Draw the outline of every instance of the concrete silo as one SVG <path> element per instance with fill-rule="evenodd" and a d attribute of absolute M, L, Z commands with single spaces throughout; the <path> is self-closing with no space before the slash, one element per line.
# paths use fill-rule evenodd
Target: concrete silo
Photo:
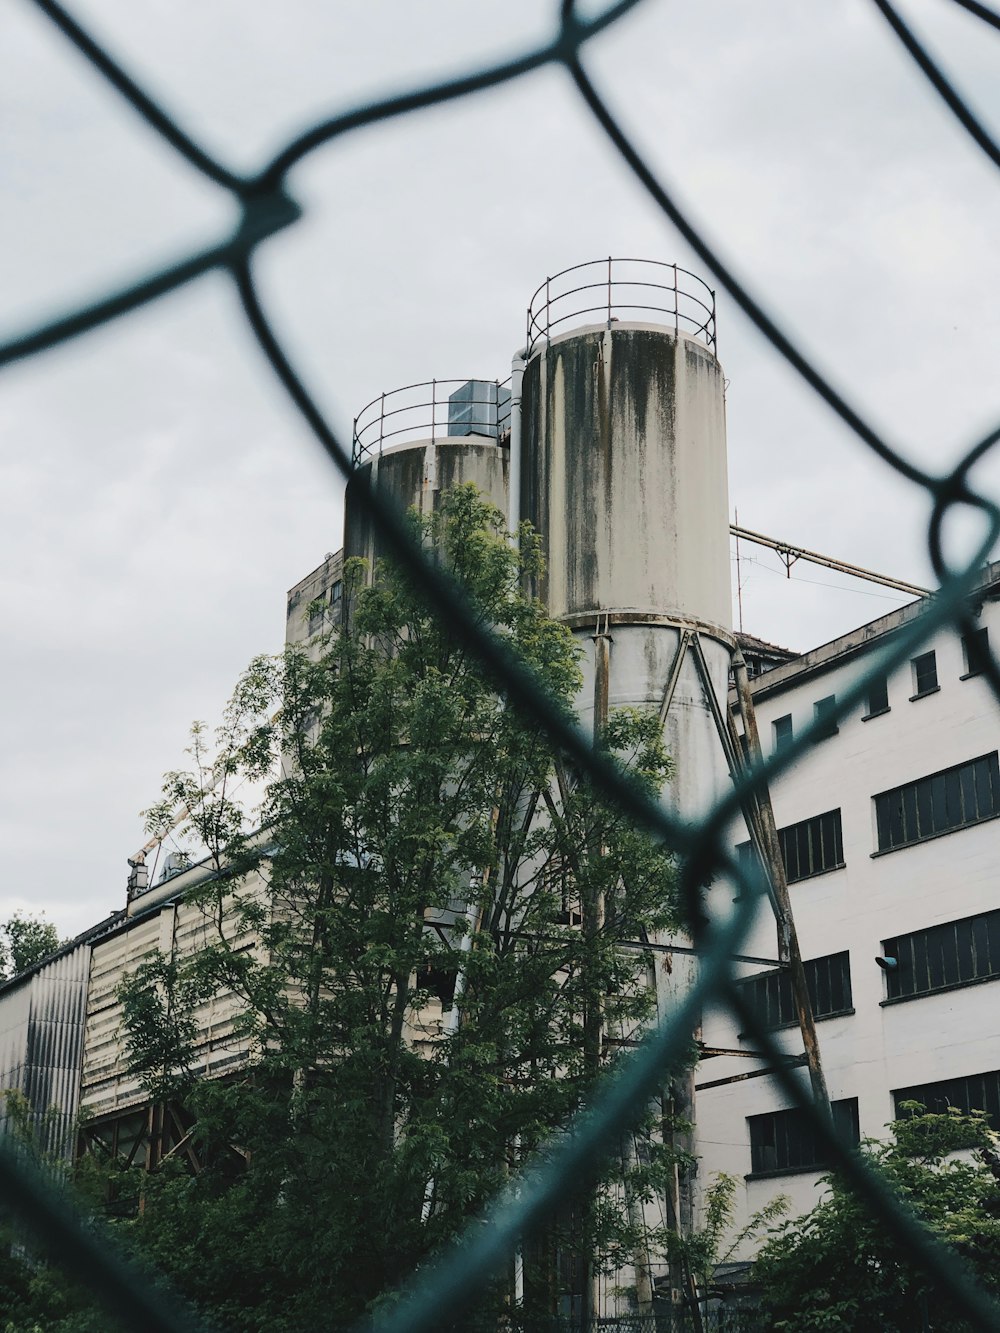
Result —
<path fill-rule="evenodd" d="M 676 772 L 671 789 L 672 804 L 684 816 L 697 817 L 720 792 L 729 773 L 695 652 L 686 651 L 695 634 L 720 705 L 725 707 L 732 650 L 724 379 L 715 351 L 714 296 L 699 279 L 674 266 L 635 261 L 599 261 L 569 270 L 541 287 L 529 311 L 528 345 L 521 397 L 520 514 L 540 532 L 547 566 L 536 590 L 550 614 L 570 626 L 583 649 L 586 679 L 579 710 L 585 726 L 597 711 L 630 705 L 661 708 Z M 626 320 L 632 312 L 653 316 L 654 323 Z M 585 322 L 597 308 L 603 317 L 599 324 Z"/>
<path fill-rule="evenodd" d="M 398 389 L 381 395 L 360 412 L 354 423 L 354 470 L 347 486 L 344 555 L 367 558 L 371 572 L 382 553 L 370 516 L 353 499 L 360 478 L 364 478 L 403 512 L 414 506 L 423 517 L 433 513 L 441 492 L 472 481 L 486 498 L 504 512 L 507 506 L 510 393 L 507 385 L 485 380 L 435 380 Z"/>

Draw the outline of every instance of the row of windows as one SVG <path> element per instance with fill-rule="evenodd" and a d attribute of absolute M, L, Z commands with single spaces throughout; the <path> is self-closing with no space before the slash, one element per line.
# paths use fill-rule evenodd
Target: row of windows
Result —
<path fill-rule="evenodd" d="M 776 1174 L 825 1169 L 830 1163 L 829 1157 L 820 1141 L 810 1116 L 796 1107 L 748 1117 L 752 1174 Z M 996 1131 L 1000 1131 L 1000 1070 L 910 1086 L 892 1091 L 896 1118 L 910 1114 L 906 1103 L 917 1102 L 931 1112 L 944 1113 L 951 1107 L 967 1113 L 984 1111 L 988 1123 Z M 857 1099 L 843 1099 L 832 1103 L 834 1126 L 850 1143 L 857 1145 L 860 1139 Z"/>
<path fill-rule="evenodd" d="M 751 1154 L 751 1170 L 753 1174 L 773 1174 L 822 1169 L 830 1164 L 829 1158 L 819 1138 L 811 1116 L 796 1108 L 747 1117 Z M 834 1127 L 855 1146 L 860 1141 L 858 1102 L 855 1098 L 835 1101 L 831 1104 Z"/>
<path fill-rule="evenodd" d="M 874 797 L 878 846 L 881 852 L 914 843 L 1000 814 L 1000 766 L 997 752 L 989 754 L 903 785 Z"/>
<path fill-rule="evenodd" d="M 883 954 L 886 967 L 888 999 L 900 999 L 929 993 L 1000 976 L 1000 909 L 891 938 L 883 941 Z"/>
<path fill-rule="evenodd" d="M 852 1012 L 852 996 L 849 957 L 848 950 L 840 953 L 806 961 L 803 965 L 814 1018 L 819 1019 Z M 770 1029 L 797 1023 L 797 1017 L 789 974 L 784 970 L 766 973 L 749 979 L 743 983 L 744 993 L 764 1024 Z"/>
<path fill-rule="evenodd" d="M 936 652 L 931 650 L 914 657 L 910 662 L 913 692 L 909 697 L 914 701 L 937 691 L 939 686 Z M 990 653 L 987 628 L 981 628 L 961 638 L 965 670 L 962 680 L 982 674 L 989 659 Z M 869 679 L 866 700 L 865 721 L 890 711 L 887 676 L 882 674 Z M 833 714 L 836 707 L 836 695 L 831 695 L 814 702 L 814 721 L 820 726 L 820 737 L 835 735 L 838 730 Z M 777 752 L 792 742 L 794 732 L 792 714 L 787 714 L 772 721 L 773 746 Z"/>
<path fill-rule="evenodd" d="M 883 940 L 881 960 L 886 975 L 887 999 L 891 1001 L 921 996 L 1000 977 L 1000 908 Z M 808 960 L 803 963 L 814 1018 L 821 1019 L 854 1012 L 849 955 L 848 950 Z M 786 970 L 774 970 L 744 980 L 744 993 L 765 1026 L 772 1029 L 796 1023 L 797 1019 L 790 978 Z"/>
<path fill-rule="evenodd" d="M 787 882 L 792 883 L 843 866 L 844 862 L 841 811 L 837 809 L 776 830 Z M 741 862 L 745 866 L 756 864 L 754 846 L 748 841 L 738 845 L 736 849 Z"/>
<path fill-rule="evenodd" d="M 1000 760 L 996 751 L 875 795 L 874 800 L 878 852 L 890 851 L 969 826 L 1000 815 Z M 778 829 L 778 837 L 787 883 L 792 883 L 844 866 L 841 810 L 836 809 Z M 751 842 L 743 842 L 735 848 L 743 866 L 758 865 Z"/>

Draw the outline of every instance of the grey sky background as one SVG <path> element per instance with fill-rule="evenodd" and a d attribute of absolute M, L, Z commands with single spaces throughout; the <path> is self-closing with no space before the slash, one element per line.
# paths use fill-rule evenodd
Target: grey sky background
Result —
<path fill-rule="evenodd" d="M 145 839 L 137 811 L 157 799 L 162 770 L 179 765 L 191 719 L 215 720 L 240 669 L 253 654 L 281 646 L 285 590 L 340 545 L 343 488 L 282 395 L 242 319 L 231 284 L 215 274 L 86 338 L 0 373 L 0 613 L 6 632 L 0 784 L 0 919 L 15 907 L 46 911 L 64 934 L 77 931 L 123 903 L 127 856 Z M 698 5 L 649 0 L 587 51 L 586 65 L 659 171 L 756 292 L 873 422 L 913 460 L 941 469 L 999 419 L 1000 178 L 936 100 L 868 0 L 706 0 Z M 562 71 L 549 70 L 497 91 L 359 133 L 316 152 L 289 182 L 307 217 L 258 253 L 261 293 L 309 386 L 346 437 L 354 413 L 381 390 L 432 377 L 506 378 L 529 296 L 546 274 L 607 253 L 665 259 L 704 272 L 617 160 Z M 505 55 L 549 32 L 558 6 L 545 0 L 283 0 L 89 0 L 72 11 L 217 155 L 250 170 L 310 121 L 352 103 Z M 29 326 L 227 231 L 233 206 L 159 142 L 26 0 L 0 11 L 0 337 Z M 926 497 L 869 454 L 790 373 L 723 295 L 718 310 L 720 356 L 727 376 L 731 503 L 746 526 L 917 582 L 929 582 Z M 904 599 L 800 563 L 789 582 L 775 555 L 745 549 L 744 628 L 802 651 L 890 609 Z M 904 8 L 988 122 L 1000 129 L 1000 39 L 946 0 L 913 0 Z M 1000 471 L 987 461 L 980 480 L 995 493 Z M 951 536 L 957 551 L 974 535 L 960 524 Z"/>

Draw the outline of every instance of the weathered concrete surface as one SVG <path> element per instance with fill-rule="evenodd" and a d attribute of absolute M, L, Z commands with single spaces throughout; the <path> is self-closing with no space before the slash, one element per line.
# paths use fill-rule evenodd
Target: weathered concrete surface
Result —
<path fill-rule="evenodd" d="M 436 510 L 441 493 L 462 484 L 474 483 L 485 498 L 506 514 L 507 503 L 508 450 L 486 437 L 465 436 L 410 443 L 383 452 L 381 456 L 364 463 L 351 476 L 346 491 L 344 556 L 366 558 L 372 571 L 384 552 L 371 520 L 357 499 L 359 478 L 369 479 L 380 494 L 403 512 L 414 506 L 423 516 Z"/>
<path fill-rule="evenodd" d="M 553 617 L 623 609 L 690 616 L 729 629 L 731 614 L 723 373 L 713 354 L 699 342 L 657 327 L 622 323 L 577 331 L 538 350 L 528 363 L 524 380 L 524 451 L 520 512 L 542 532 L 548 569 L 537 590 Z"/>

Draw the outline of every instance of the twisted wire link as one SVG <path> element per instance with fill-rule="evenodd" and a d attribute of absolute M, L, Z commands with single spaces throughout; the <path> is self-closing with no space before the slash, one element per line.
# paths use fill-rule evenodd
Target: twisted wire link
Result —
<path fill-rule="evenodd" d="M 649 196 L 776 351 L 874 454 L 932 500 L 927 547 L 941 589 L 837 701 L 835 711 L 737 780 L 698 825 L 687 823 L 643 795 L 601 755 L 525 664 L 471 615 L 461 590 L 413 541 L 399 515 L 359 472 L 354 493 L 394 556 L 419 571 L 427 597 L 508 697 L 611 798 L 680 858 L 682 909 L 701 958 L 697 982 L 678 1008 L 606 1077 L 599 1094 L 542 1163 L 530 1168 L 469 1232 L 415 1278 L 386 1322 L 386 1333 L 419 1333 L 445 1324 L 514 1250 L 522 1233 L 537 1224 L 587 1180 L 639 1117 L 647 1100 L 684 1056 L 696 1018 L 708 1002 L 728 1008 L 777 1068 L 775 1076 L 790 1099 L 810 1117 L 831 1158 L 886 1226 L 952 1297 L 955 1309 L 980 1330 L 1000 1327 L 1000 1310 L 977 1286 L 958 1257 L 923 1227 L 878 1174 L 859 1159 L 818 1109 L 800 1072 L 784 1065 L 778 1044 L 749 1005 L 731 970 L 730 955 L 741 950 L 766 894 L 761 871 L 742 867 L 727 850 L 725 829 L 748 796 L 762 793 L 818 740 L 833 719 L 842 720 L 863 698 L 870 678 L 904 663 L 934 633 L 949 626 L 964 633 L 973 626 L 968 603 L 982 565 L 1000 534 L 1000 507 L 970 484 L 970 469 L 1000 441 L 1000 425 L 969 446 L 952 470 L 935 475 L 908 458 L 900 444 L 883 438 L 850 401 L 794 343 L 725 258 L 711 246 L 634 146 L 583 67 L 586 45 L 639 5 L 640 0 L 617 0 L 587 19 L 577 15 L 574 0 L 561 0 L 552 38 L 507 60 L 332 114 L 289 142 L 256 175 L 241 175 L 214 158 L 55 0 L 31 0 L 142 119 L 198 173 L 237 199 L 241 218 L 231 234 L 119 289 L 0 343 L 0 366 L 33 356 L 127 314 L 215 269 L 229 274 L 263 355 L 329 460 L 345 478 L 351 473 L 351 454 L 318 407 L 272 328 L 254 282 L 253 261 L 258 248 L 301 218 L 303 211 L 288 189 L 288 175 L 302 159 L 355 130 L 474 95 L 551 64 L 564 67 L 584 104 Z M 135 1329 L 192 1333 L 200 1324 L 139 1269 L 124 1262 L 94 1222 L 73 1217 L 62 1200 L 0 1138 L 0 1189 L 6 1209 L 50 1244 L 65 1264 Z M 1000 168 L 998 144 L 889 0 L 872 0 L 920 72 L 981 150 Z M 942 537 L 948 516 L 959 507 L 980 511 L 988 530 L 973 558 L 959 568 L 947 564 Z M 732 914 L 724 922 L 706 920 L 700 885 L 723 875 L 741 890 Z M 978 0 L 942 0 L 999 31 L 1000 15 Z M 1000 664 L 991 652 L 983 674 L 1000 704 Z"/>

